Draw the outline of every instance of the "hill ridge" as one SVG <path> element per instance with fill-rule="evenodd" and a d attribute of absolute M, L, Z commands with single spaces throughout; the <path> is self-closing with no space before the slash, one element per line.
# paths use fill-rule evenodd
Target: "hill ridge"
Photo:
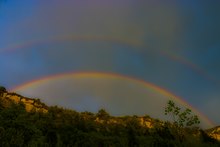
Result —
<path fill-rule="evenodd" d="M 152 118 L 151 117 L 147 115 L 143 116 L 127 116 L 119 117 L 111 116 L 103 109 L 102 109 L 95 115 L 90 112 L 80 112 L 82 113 L 77 112 L 75 113 L 79 113 L 84 121 L 89 121 L 89 123 L 92 119 L 94 123 L 97 123 L 101 125 L 115 125 L 122 126 L 126 128 L 127 128 L 129 124 L 126 124 L 125 121 L 127 121 L 130 123 L 139 123 L 136 125 L 146 129 L 153 129 L 159 127 L 160 129 L 158 130 L 159 132 L 162 127 L 162 129 L 166 129 L 167 122 Z M 5 88 L 0 87 L 0 98 L 6 101 L 12 102 L 16 104 L 23 103 L 25 108 L 27 112 L 33 112 L 31 111 L 38 112 L 42 112 L 46 114 L 50 112 L 54 113 L 57 116 L 54 116 L 55 120 L 54 119 L 55 123 L 57 118 L 58 120 L 64 112 L 69 112 L 66 114 L 70 115 L 68 113 L 72 114 L 75 110 L 66 109 L 57 107 L 58 106 L 48 106 L 40 101 L 40 99 L 31 98 L 25 97 L 13 92 L 7 92 Z M 210 137 L 212 138 L 220 141 L 220 126 L 216 126 L 216 127 L 203 131 L 204 132 Z M 198 132 L 194 134 L 196 135 L 201 135 L 202 132 Z M 54 111 L 58 111 L 56 113 L 52 112 Z M 171 123 L 167 125 L 172 125 Z M 93 117 L 91 120 L 91 116 Z M 167 129 L 170 131 L 168 127 Z"/>

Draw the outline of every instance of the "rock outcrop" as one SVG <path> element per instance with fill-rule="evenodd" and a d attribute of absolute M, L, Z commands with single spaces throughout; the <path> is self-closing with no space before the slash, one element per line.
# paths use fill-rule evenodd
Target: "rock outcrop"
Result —
<path fill-rule="evenodd" d="M 126 118 L 124 117 L 112 117 L 109 119 L 105 120 L 98 117 L 95 120 L 95 122 L 103 124 L 103 123 L 110 124 L 117 124 L 125 126 L 125 122 L 124 124 Z M 148 128 L 153 128 L 155 124 L 155 120 L 149 117 L 146 117 L 136 116 L 135 119 L 140 125 L 140 126 Z M 156 122 L 159 123 L 161 124 L 159 125 L 163 125 L 163 124 L 162 120 L 161 122 Z M 130 119 L 131 122 L 132 117 L 128 118 Z"/>
<path fill-rule="evenodd" d="M 33 99 L 21 96 L 21 95 L 15 93 L 11 93 L 6 91 L 3 92 L 2 91 L 0 97 L 6 100 L 12 101 L 16 103 L 20 103 L 20 102 L 24 103 L 25 107 L 28 112 L 32 111 L 32 110 L 45 113 L 48 112 L 48 107 L 38 99 Z"/>
<path fill-rule="evenodd" d="M 207 132 L 209 136 L 213 137 L 215 139 L 220 141 L 220 126 L 216 126 L 218 127 L 215 127 L 206 131 Z"/>

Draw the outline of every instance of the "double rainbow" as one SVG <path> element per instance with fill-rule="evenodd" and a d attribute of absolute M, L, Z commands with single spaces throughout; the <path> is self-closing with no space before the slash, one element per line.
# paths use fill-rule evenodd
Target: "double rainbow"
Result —
<path fill-rule="evenodd" d="M 142 85 L 146 88 L 161 94 L 167 97 L 170 97 L 183 106 L 189 108 L 194 111 L 193 112 L 199 116 L 202 121 L 204 121 L 207 126 L 211 127 L 214 125 L 213 124 L 204 114 L 200 113 L 197 109 L 190 105 L 185 101 L 181 98 L 173 94 L 167 90 L 163 88 L 157 86 L 151 83 L 138 79 L 135 78 L 122 75 L 110 73 L 90 72 L 79 72 L 77 73 L 67 73 L 49 76 L 36 80 L 31 81 L 23 84 L 12 89 L 12 91 L 21 91 L 29 87 L 33 87 L 41 84 L 56 79 L 63 79 L 67 77 L 82 78 L 88 77 L 93 78 L 97 78 L 118 79 L 128 81 L 132 83 L 136 83 Z M 112 37 L 96 36 L 64 36 L 52 39 L 47 39 L 33 40 L 28 42 L 20 43 L 11 46 L 6 48 L 1 49 L 2 52 L 8 52 L 17 50 L 22 49 L 27 49 L 33 46 L 41 44 L 45 44 L 57 42 L 68 41 L 84 41 L 88 42 L 93 41 L 102 41 L 107 42 L 127 45 L 134 49 L 136 49 L 141 52 L 145 48 L 147 48 L 142 41 L 125 39 Z M 170 59 L 178 62 L 184 65 L 185 65 L 192 70 L 206 78 L 213 81 L 213 79 L 208 76 L 205 71 L 201 70 L 202 69 L 188 60 L 171 53 L 168 51 L 159 51 L 158 53 L 165 56 Z"/>

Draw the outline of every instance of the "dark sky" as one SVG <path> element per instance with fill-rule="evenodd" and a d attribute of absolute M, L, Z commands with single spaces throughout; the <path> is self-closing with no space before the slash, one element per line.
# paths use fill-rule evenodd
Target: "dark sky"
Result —
<path fill-rule="evenodd" d="M 156 99 L 160 99 L 163 94 L 152 93 L 147 87 L 125 79 L 115 78 L 111 79 L 108 75 L 113 73 L 122 76 L 126 76 L 150 83 L 180 97 L 206 116 L 216 124 L 220 124 L 219 110 L 220 100 L 220 18 L 220 1 L 216 0 L 206 1 L 180 1 L 144 0 L 94 0 L 90 1 L 70 0 L 49 0 L 45 1 L 33 0 L 14 1 L 8 0 L 0 3 L 0 84 L 10 89 L 31 81 L 54 75 L 66 73 L 105 73 L 107 76 L 95 77 L 88 75 L 80 78 L 80 80 L 75 77 L 56 80 L 52 78 L 37 85 L 41 87 L 37 89 L 33 84 L 18 90 L 21 94 L 45 98 L 48 103 L 61 105 L 65 107 L 72 107 L 81 111 L 86 110 L 96 111 L 100 107 L 107 107 L 111 113 L 120 112 L 125 114 L 127 109 L 129 115 L 132 110 L 136 113 L 153 110 L 144 109 L 141 103 L 146 102 L 146 108 L 157 103 Z M 53 95 L 54 89 L 58 89 L 60 98 L 55 98 L 58 94 Z M 123 110 L 117 108 L 122 107 L 123 103 L 127 103 Z M 55 85 L 59 82 L 59 90 Z M 148 112 L 153 115 L 157 113 Z M 145 99 L 150 101 L 140 100 Z"/>

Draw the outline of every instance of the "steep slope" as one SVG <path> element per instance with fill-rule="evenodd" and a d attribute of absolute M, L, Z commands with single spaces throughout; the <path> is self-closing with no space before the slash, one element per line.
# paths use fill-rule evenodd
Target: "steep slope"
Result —
<path fill-rule="evenodd" d="M 7 92 L 5 88 L 1 87 L 0 88 L 0 146 L 9 146 L 7 145 L 15 146 L 18 144 L 22 146 L 86 146 L 155 146 L 219 146 L 220 142 L 214 139 L 219 139 L 220 126 L 206 131 L 206 132 L 197 128 L 180 128 L 170 122 L 166 122 L 151 118 L 150 116 L 126 116 L 116 117 L 109 115 L 103 108 L 96 113 L 86 112 L 80 112 L 56 106 L 46 106 L 45 104 L 41 103 L 39 99 L 28 98 L 15 93 Z M 15 138 L 18 140 L 13 140 Z"/>
<path fill-rule="evenodd" d="M 18 94 L 14 93 L 7 92 L 5 88 L 4 87 L 0 87 L 0 98 L 1 98 L 7 101 L 12 101 L 16 103 L 20 103 L 20 102 L 24 103 L 26 110 L 27 111 L 29 112 L 33 110 L 40 111 L 46 113 L 44 112 L 48 112 L 48 106 L 47 106 L 38 99 L 34 99 L 25 97 Z"/>
<path fill-rule="evenodd" d="M 216 127 L 206 130 L 207 133 L 212 137 L 220 141 L 220 126 L 216 126 Z"/>
<path fill-rule="evenodd" d="M 154 119 L 149 116 L 129 116 L 117 117 L 111 116 L 104 110 L 100 110 L 95 116 L 94 114 L 92 119 L 91 120 L 91 116 L 85 113 L 81 113 L 82 118 L 86 121 L 90 121 L 92 120 L 96 123 L 106 125 L 115 125 L 127 127 L 125 122 L 128 122 L 137 123 L 137 126 L 140 126 L 146 129 L 155 129 L 159 128 L 166 129 L 166 123 L 162 121 L 155 119 Z M 7 102 L 23 103 L 27 112 L 29 112 L 33 110 L 37 112 L 41 112 L 45 113 L 49 112 L 49 109 L 54 107 L 50 107 L 39 101 L 41 100 L 38 99 L 28 98 L 15 93 L 9 92 L 3 87 L 0 87 L 0 98 L 4 100 L 6 103 L 5 107 L 7 107 Z M 218 127 L 215 127 L 205 131 L 207 135 L 208 135 L 213 138 L 220 141 L 220 126 L 216 126 Z M 57 112 L 56 115 L 60 115 Z"/>

